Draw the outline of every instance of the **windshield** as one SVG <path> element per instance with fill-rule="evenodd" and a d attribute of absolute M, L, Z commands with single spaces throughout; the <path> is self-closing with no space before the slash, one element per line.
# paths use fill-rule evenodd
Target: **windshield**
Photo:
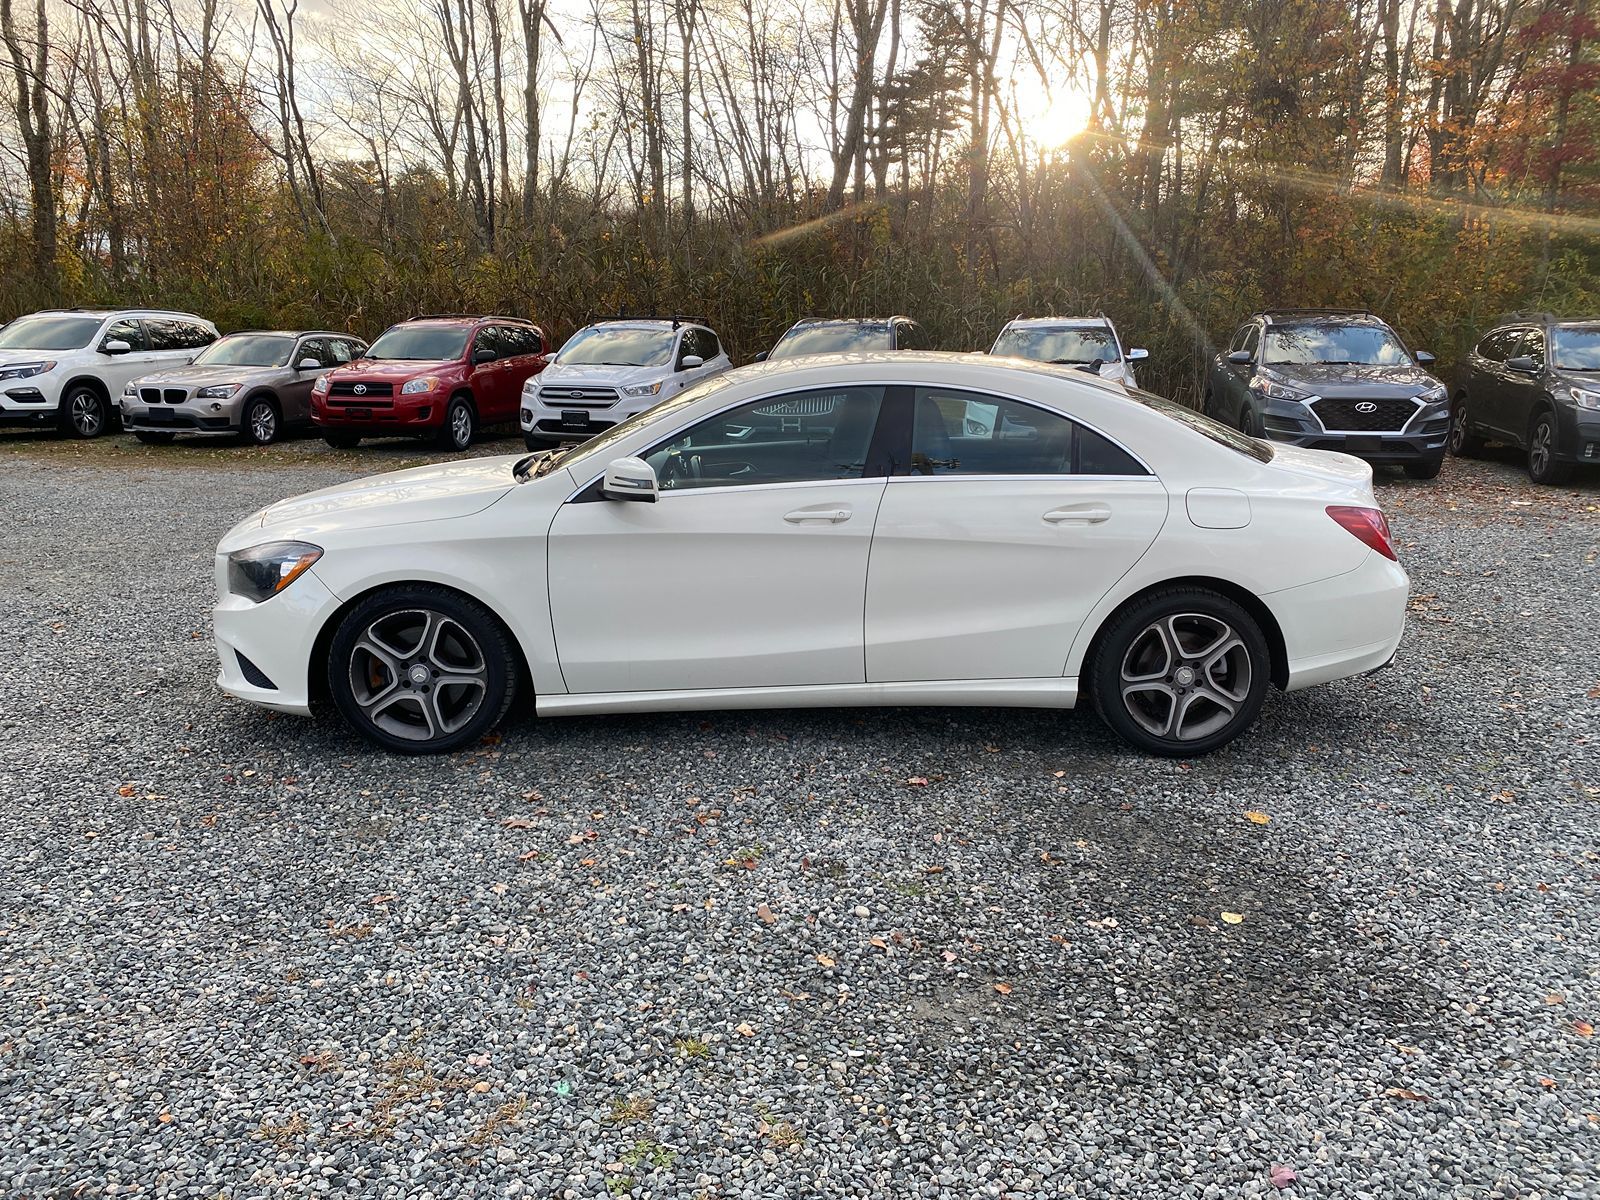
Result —
<path fill-rule="evenodd" d="M 598 468 L 614 444 L 645 426 L 673 416 L 685 407 L 727 386 L 727 377 L 719 374 L 687 388 L 668 400 L 635 415 L 568 450 L 555 453 L 538 465 L 538 474 L 543 474 L 557 465 L 572 467 L 581 480 L 586 468 L 578 464 L 587 463 Z M 526 458 L 516 464 L 518 477 L 523 478 L 522 468 L 530 461 Z"/>
<path fill-rule="evenodd" d="M 769 360 L 806 355 L 889 350 L 893 348 L 889 325 L 885 323 L 845 322 L 820 322 L 797 325 L 785 334 L 770 353 Z"/>
<path fill-rule="evenodd" d="M 1109 329 L 1102 327 L 1063 327 L 1011 326 L 1002 332 L 992 349 L 991 354 L 1062 364 L 1085 364 L 1095 361 L 1111 362 L 1120 358 L 1116 343 Z"/>
<path fill-rule="evenodd" d="M 1262 462 L 1270 462 L 1274 455 L 1271 444 L 1266 441 L 1244 434 L 1195 410 L 1141 389 L 1129 389 L 1130 398 L 1220 444 Z"/>
<path fill-rule="evenodd" d="M 227 335 L 213 343 L 194 358 L 194 365 L 219 365 L 268 367 L 286 365 L 295 343 L 295 338 L 276 335 L 252 334 Z"/>
<path fill-rule="evenodd" d="M 611 326 L 592 326 L 578 332 L 561 349 L 552 361 L 562 364 L 633 366 L 658 366 L 667 364 L 671 357 L 674 335 L 672 331 L 664 328 L 635 328 Z"/>
<path fill-rule="evenodd" d="M 88 345 L 100 328 L 103 318 L 99 316 L 59 315 L 33 315 L 18 318 L 0 331 L 0 350 L 22 349 L 37 350 L 66 350 L 83 348 Z"/>
<path fill-rule="evenodd" d="M 1594 327 L 1559 327 L 1554 330 L 1553 345 L 1553 364 L 1557 369 L 1579 371 L 1600 371 L 1600 326 Z"/>
<path fill-rule="evenodd" d="M 1410 356 L 1393 332 L 1381 326 L 1320 324 L 1291 327 L 1273 327 L 1268 330 L 1262 362 L 1267 365 L 1349 364 L 1372 365 L 1398 365 L 1410 362 Z"/>
<path fill-rule="evenodd" d="M 392 327 L 380 336 L 371 346 L 364 357 L 371 359 L 434 361 L 456 359 L 463 355 L 471 330 L 470 326 L 438 323 L 408 323 Z"/>

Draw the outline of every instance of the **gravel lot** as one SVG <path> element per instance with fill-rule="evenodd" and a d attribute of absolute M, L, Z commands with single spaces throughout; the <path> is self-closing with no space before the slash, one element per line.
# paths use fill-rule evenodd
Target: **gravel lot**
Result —
<path fill-rule="evenodd" d="M 511 722 L 501 740 L 441 761 L 384 757 L 333 725 L 271 716 L 222 698 L 212 685 L 210 559 L 219 533 L 261 503 L 415 457 L 411 445 L 341 455 L 308 443 L 261 451 L 1 436 L 0 795 L 0 1193 L 7 1196 L 362 1197 L 1596 1196 L 1600 1188 L 1600 921 L 1600 636 L 1600 475 L 1563 490 L 1533 489 L 1507 460 L 1451 466 L 1435 485 L 1387 477 L 1381 489 L 1414 578 L 1413 620 L 1395 670 L 1270 701 L 1260 728 L 1232 748 L 1192 765 L 1130 755 L 1087 714 L 968 710 L 731 713 Z"/>

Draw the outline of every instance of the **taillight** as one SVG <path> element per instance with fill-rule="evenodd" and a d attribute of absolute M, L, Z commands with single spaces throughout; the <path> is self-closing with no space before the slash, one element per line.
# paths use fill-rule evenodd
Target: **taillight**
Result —
<path fill-rule="evenodd" d="M 1331 518 L 1373 550 L 1394 561 L 1398 561 L 1387 521 L 1382 511 L 1376 508 L 1355 506 L 1329 505 L 1325 510 Z"/>

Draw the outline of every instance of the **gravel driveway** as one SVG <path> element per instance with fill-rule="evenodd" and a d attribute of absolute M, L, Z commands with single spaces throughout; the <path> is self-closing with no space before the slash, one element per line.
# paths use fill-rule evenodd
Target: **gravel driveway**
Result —
<path fill-rule="evenodd" d="M 1600 755 L 1593 726 L 1600 711 L 1600 475 L 1561 490 L 1531 488 L 1508 462 L 1452 464 L 1435 485 L 1386 478 L 1381 490 L 1414 580 L 1412 623 L 1394 670 L 1270 701 L 1260 727 L 1230 748 L 1192 765 L 1133 756 L 1086 714 L 977 710 L 792 711 L 512 721 L 501 739 L 447 759 L 419 761 L 377 754 L 334 725 L 268 715 L 219 696 L 208 625 L 212 547 L 236 517 L 277 497 L 394 464 L 411 448 L 339 454 L 303 445 L 262 452 L 0 437 L 0 640 L 0 1196 L 369 1197 L 1596 1196 L 1600 1130 Z"/>

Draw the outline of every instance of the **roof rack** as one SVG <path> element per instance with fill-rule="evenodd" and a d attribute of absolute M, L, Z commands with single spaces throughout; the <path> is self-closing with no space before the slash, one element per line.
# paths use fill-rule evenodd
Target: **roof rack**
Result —
<path fill-rule="evenodd" d="M 1514 322 L 1530 322 L 1534 321 L 1549 322 L 1559 322 L 1563 319 L 1548 311 L 1511 311 L 1498 315 L 1492 324 L 1497 325 Z"/>
<path fill-rule="evenodd" d="M 615 315 L 599 318 L 590 323 L 596 324 L 637 321 L 670 321 L 674 329 L 686 324 L 699 325 L 709 328 L 711 323 L 703 316 L 689 314 L 625 313 L 619 310 Z"/>
<path fill-rule="evenodd" d="M 420 314 L 402 319 L 406 321 L 425 320 L 467 320 L 480 321 L 489 320 L 511 322 L 531 325 L 535 323 L 530 318 L 492 314 L 450 313 L 438 313 L 434 314 Z"/>
<path fill-rule="evenodd" d="M 803 324 L 827 322 L 880 322 L 887 323 L 897 321 L 913 321 L 914 319 L 902 314 L 891 314 L 893 315 L 856 317 L 848 316 L 804 316 L 797 318 L 794 324 L 798 325 Z"/>
<path fill-rule="evenodd" d="M 1259 310 L 1250 314 L 1253 317 L 1263 317 L 1270 320 L 1275 317 L 1340 316 L 1356 316 L 1377 318 L 1376 314 L 1364 308 L 1304 307 L 1302 308 L 1275 308 Z"/>

